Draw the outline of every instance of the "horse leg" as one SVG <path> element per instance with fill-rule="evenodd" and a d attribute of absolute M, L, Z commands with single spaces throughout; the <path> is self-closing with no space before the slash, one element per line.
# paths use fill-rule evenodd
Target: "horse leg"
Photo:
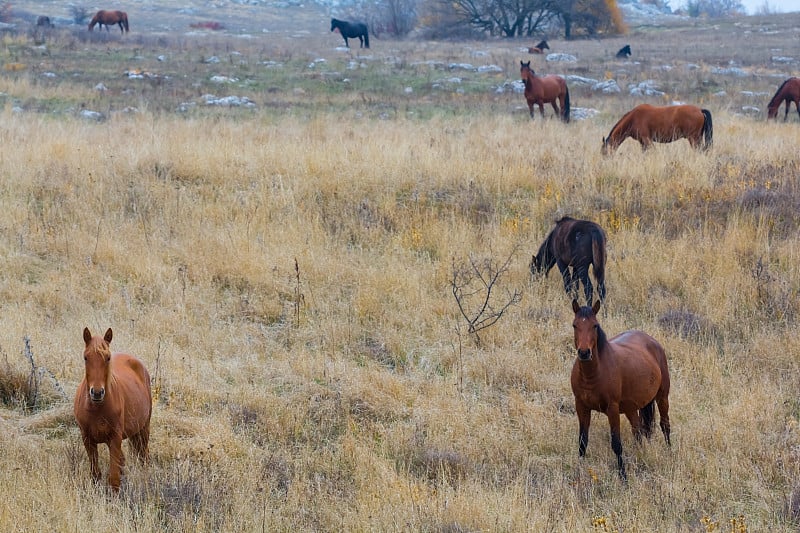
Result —
<path fill-rule="evenodd" d="M 645 434 L 644 417 L 640 416 L 638 411 L 634 409 L 635 410 L 629 410 L 624 412 L 625 416 L 629 420 L 631 427 L 633 435 L 637 442 L 641 442 L 642 435 Z"/>
<path fill-rule="evenodd" d="M 588 304 L 591 305 L 593 296 L 593 287 L 589 276 L 588 269 L 588 265 L 581 267 L 577 269 L 576 276 L 578 280 L 583 283 L 584 287 L 584 293 Z M 576 291 L 578 288 L 578 283 L 576 280 Z"/>
<path fill-rule="evenodd" d="M 90 469 L 92 478 L 95 483 L 99 482 L 101 478 L 101 474 L 99 466 L 97 443 L 89 440 L 88 438 L 84 437 L 83 442 L 87 452 L 90 462 Z"/>
<path fill-rule="evenodd" d="M 347 48 L 349 48 L 349 44 L 348 39 L 343 33 L 343 37 Z"/>
<path fill-rule="evenodd" d="M 533 120 L 535 118 L 534 107 L 535 104 L 531 102 L 528 103 L 529 108 L 529 112 L 530 118 Z"/>
<path fill-rule="evenodd" d="M 670 435 L 671 432 L 669 414 L 669 402 L 668 397 L 664 394 L 662 394 L 656 398 L 660 419 L 660 427 L 665 438 L 667 445 L 671 446 Z"/>
<path fill-rule="evenodd" d="M 800 117 L 800 100 L 796 100 L 795 103 L 796 109 L 798 113 L 799 119 Z"/>
<path fill-rule="evenodd" d="M 555 99 L 551 103 L 556 117 L 561 117 L 561 112 L 557 103 Z"/>
<path fill-rule="evenodd" d="M 579 457 L 584 457 L 588 443 L 589 428 L 591 420 L 591 410 L 576 401 L 576 411 L 579 423 Z"/>
<path fill-rule="evenodd" d="M 544 119 L 544 106 L 542 101 L 540 101 L 539 100 L 538 105 L 540 112 L 541 118 Z"/>
<path fill-rule="evenodd" d="M 568 295 L 577 295 L 577 286 L 576 288 L 577 281 L 574 277 L 570 271 L 569 266 L 562 262 L 563 261 L 558 260 L 556 264 L 558 267 L 563 279 L 565 291 Z"/>
<path fill-rule="evenodd" d="M 137 434 L 130 437 L 129 440 L 140 461 L 145 464 L 149 462 L 149 451 L 148 447 L 149 437 L 149 427 L 145 427 Z"/>
<path fill-rule="evenodd" d="M 121 435 L 116 435 L 108 442 L 110 461 L 109 467 L 108 482 L 114 493 L 119 492 L 122 471 L 124 470 L 125 458 L 122 449 L 122 439 Z"/>
<path fill-rule="evenodd" d="M 620 434 L 620 416 L 619 405 L 616 403 L 611 403 L 608 407 L 606 413 L 609 420 L 610 427 L 611 447 L 617 458 L 618 469 L 620 477 L 624 482 L 628 479 L 626 473 L 622 454 L 622 446 Z"/>
<path fill-rule="evenodd" d="M 640 434 L 645 436 L 648 440 L 651 438 L 654 419 L 655 405 L 655 401 L 653 400 L 639 410 L 639 416 L 641 424 L 640 427 Z"/>

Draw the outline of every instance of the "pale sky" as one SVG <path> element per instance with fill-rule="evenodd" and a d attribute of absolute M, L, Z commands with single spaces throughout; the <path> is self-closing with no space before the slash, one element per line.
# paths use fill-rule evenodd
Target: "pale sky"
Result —
<path fill-rule="evenodd" d="M 771 12 L 793 12 L 800 11 L 800 0 L 766 0 Z M 753 14 L 765 5 L 765 0 L 740 0 L 746 9 L 748 14 Z M 669 3 L 673 6 L 673 10 L 676 6 L 685 5 L 684 1 L 673 1 Z"/>

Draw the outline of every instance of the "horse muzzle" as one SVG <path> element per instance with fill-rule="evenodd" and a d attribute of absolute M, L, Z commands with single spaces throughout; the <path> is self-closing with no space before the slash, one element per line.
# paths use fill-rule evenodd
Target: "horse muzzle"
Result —
<path fill-rule="evenodd" d="M 92 402 L 96 403 L 100 403 L 104 400 L 105 392 L 105 388 L 95 389 L 93 386 L 89 391 L 89 397 Z"/>
<path fill-rule="evenodd" d="M 590 361 L 592 358 L 592 353 L 590 349 L 583 350 L 579 349 L 577 351 L 578 359 L 581 361 Z"/>

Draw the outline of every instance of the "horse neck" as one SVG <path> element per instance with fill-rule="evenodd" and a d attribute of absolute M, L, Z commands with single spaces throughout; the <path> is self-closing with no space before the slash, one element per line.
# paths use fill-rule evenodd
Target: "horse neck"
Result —
<path fill-rule="evenodd" d="M 548 273 L 556 263 L 556 255 L 552 249 L 555 230 L 552 230 L 540 247 L 536 255 L 536 262 L 539 266 L 539 271 L 541 272 Z"/>
<path fill-rule="evenodd" d="M 630 134 L 630 127 L 632 120 L 632 113 L 628 112 L 613 126 L 606 140 L 606 144 L 613 150 L 617 149 L 620 145 Z"/>

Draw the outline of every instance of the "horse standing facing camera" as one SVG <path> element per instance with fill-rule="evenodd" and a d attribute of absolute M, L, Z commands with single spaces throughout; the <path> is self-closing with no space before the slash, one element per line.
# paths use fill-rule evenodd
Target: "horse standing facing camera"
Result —
<path fill-rule="evenodd" d="M 577 355 L 571 373 L 571 383 L 579 425 L 579 456 L 584 457 L 588 441 L 588 435 L 592 411 L 606 413 L 610 427 L 611 447 L 617 458 L 619 475 L 624 481 L 627 477 L 623 459 L 620 432 L 620 413 L 624 414 L 630 422 L 634 437 L 640 442 L 642 436 L 650 438 L 655 417 L 655 404 L 657 404 L 660 417 L 660 426 L 667 444 L 670 445 L 669 395 L 670 387 L 670 377 L 664 349 L 654 338 L 641 331 L 627 331 L 608 340 L 596 317 L 601 304 L 598 300 L 592 307 L 581 307 L 575 299 L 571 306 L 575 314 L 573 322 L 574 342 Z"/>

